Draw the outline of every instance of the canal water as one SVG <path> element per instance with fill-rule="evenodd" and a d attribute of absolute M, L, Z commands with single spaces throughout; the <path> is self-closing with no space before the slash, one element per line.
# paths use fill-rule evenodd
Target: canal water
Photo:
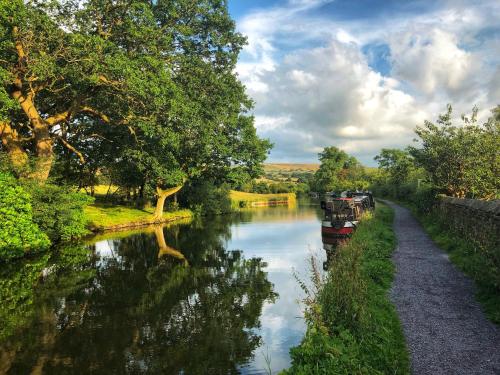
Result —
<path fill-rule="evenodd" d="M 305 330 L 300 301 L 302 292 L 294 274 L 303 279 L 308 277 L 308 257 L 313 254 L 323 261 L 325 257 L 321 244 L 320 213 L 317 206 L 307 203 L 294 207 L 261 208 L 230 215 L 183 222 L 172 225 L 130 232 L 114 233 L 94 238 L 83 244 L 75 244 L 61 248 L 56 257 L 47 255 L 2 267 L 0 274 L 0 374 L 255 374 L 276 372 L 290 366 L 289 348 L 299 344 Z"/>

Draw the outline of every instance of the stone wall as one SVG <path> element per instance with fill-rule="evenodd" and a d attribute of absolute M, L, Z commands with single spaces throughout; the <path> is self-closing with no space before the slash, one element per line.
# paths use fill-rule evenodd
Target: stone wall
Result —
<path fill-rule="evenodd" d="M 439 200 L 438 209 L 440 215 L 450 228 L 459 233 L 463 233 L 464 237 L 483 248 L 487 248 L 496 253 L 500 253 L 500 200 L 489 201 L 485 201 L 470 199 L 462 199 L 443 196 L 440 196 Z"/>

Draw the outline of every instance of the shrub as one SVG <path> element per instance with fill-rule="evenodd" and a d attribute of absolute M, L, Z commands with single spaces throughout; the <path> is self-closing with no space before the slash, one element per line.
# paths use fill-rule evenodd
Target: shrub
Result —
<path fill-rule="evenodd" d="M 417 190 L 409 199 L 415 206 L 418 212 L 423 213 L 430 213 L 437 201 L 437 191 L 430 187 L 425 187 Z"/>
<path fill-rule="evenodd" d="M 182 189 L 180 196 L 181 205 L 187 206 L 196 213 L 200 213 L 203 215 L 216 215 L 229 212 L 231 211 L 231 201 L 229 197 L 229 186 L 225 184 L 217 186 L 211 181 L 194 181 Z"/>
<path fill-rule="evenodd" d="M 34 220 L 33 217 L 30 194 L 23 189 L 19 184 L 17 180 L 8 173 L 0 172 L 0 259 L 4 260 L 23 256 L 27 252 L 36 252 L 47 248 L 50 244 L 48 237 L 42 232 Z"/>
<path fill-rule="evenodd" d="M 86 226 L 86 220 L 83 211 L 84 207 L 93 202 L 93 198 L 85 194 L 72 191 L 68 187 L 49 184 L 41 185 L 31 183 L 28 187 L 31 192 L 33 205 L 33 221 L 37 223 L 41 230 L 47 234 L 53 242 L 66 241 L 80 237 L 88 233 Z"/>

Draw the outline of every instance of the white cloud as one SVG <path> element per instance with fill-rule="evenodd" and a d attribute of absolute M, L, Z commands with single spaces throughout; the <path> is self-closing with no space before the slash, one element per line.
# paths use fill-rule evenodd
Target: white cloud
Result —
<path fill-rule="evenodd" d="M 295 153 L 304 157 L 304 151 L 310 155 L 329 145 L 336 145 L 358 155 L 370 152 L 376 153 L 381 145 L 380 140 L 398 138 L 407 142 L 411 140 L 414 123 L 422 122 L 425 116 L 411 96 L 398 89 L 398 82 L 394 79 L 387 79 L 370 69 L 364 56 L 355 45 L 332 40 L 328 46 L 298 51 L 289 54 L 274 72 L 260 76 L 272 89 L 264 95 L 257 95 L 257 113 L 267 113 L 264 122 L 258 117 L 258 128 L 263 136 L 269 136 L 275 140 L 276 148 L 296 146 Z M 283 140 L 290 136 L 303 141 L 299 146 Z"/>
<path fill-rule="evenodd" d="M 468 80 L 478 73 L 479 65 L 470 53 L 458 47 L 458 41 L 456 36 L 436 28 L 430 30 L 421 28 L 416 30 L 406 30 L 393 36 L 390 41 L 390 45 L 393 69 L 395 76 L 409 82 L 417 87 L 423 93 L 429 95 L 438 90 L 443 90 L 449 93 L 459 92 L 467 88 Z"/>
<path fill-rule="evenodd" d="M 238 71 L 250 94 L 256 102 L 255 114 L 258 132 L 275 143 L 270 160 L 293 161 L 315 161 L 317 152 L 327 145 L 336 145 L 369 163 L 381 147 L 405 147 L 414 137 L 413 129 L 426 119 L 433 120 L 444 110 L 447 103 L 453 103 L 457 114 L 470 111 L 473 105 L 485 108 L 484 115 L 500 100 L 499 84 L 500 80 L 498 22 L 500 15 L 500 7 L 491 0 L 472 7 L 466 2 L 452 2 L 426 14 L 410 16 L 404 13 L 390 17 L 373 18 L 368 21 L 333 18 L 310 11 L 326 1 L 291 0 L 286 5 L 256 12 L 248 15 L 238 22 L 238 29 L 249 37 L 249 43 L 238 66 Z M 391 68 L 387 77 L 371 68 L 362 50 L 369 43 L 385 44 L 389 47 Z M 496 38 L 486 34 L 497 30 Z"/>

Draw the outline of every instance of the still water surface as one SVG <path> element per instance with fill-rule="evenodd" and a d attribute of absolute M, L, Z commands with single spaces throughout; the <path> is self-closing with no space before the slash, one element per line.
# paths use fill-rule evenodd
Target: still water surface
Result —
<path fill-rule="evenodd" d="M 0 308 L 0 374 L 237 374 L 268 373 L 268 361 L 273 373 L 289 366 L 289 349 L 299 344 L 305 329 L 301 307 L 298 302 L 302 294 L 294 275 L 294 271 L 307 278 L 307 258 L 312 253 L 323 259 L 319 208 L 309 203 L 292 208 L 282 207 L 258 209 L 237 214 L 142 230 L 134 233 L 116 233 L 94 238 L 84 246 L 77 244 L 63 248 L 57 258 L 44 256 L 4 268 L 0 273 L 0 296 L 4 302 Z"/>

